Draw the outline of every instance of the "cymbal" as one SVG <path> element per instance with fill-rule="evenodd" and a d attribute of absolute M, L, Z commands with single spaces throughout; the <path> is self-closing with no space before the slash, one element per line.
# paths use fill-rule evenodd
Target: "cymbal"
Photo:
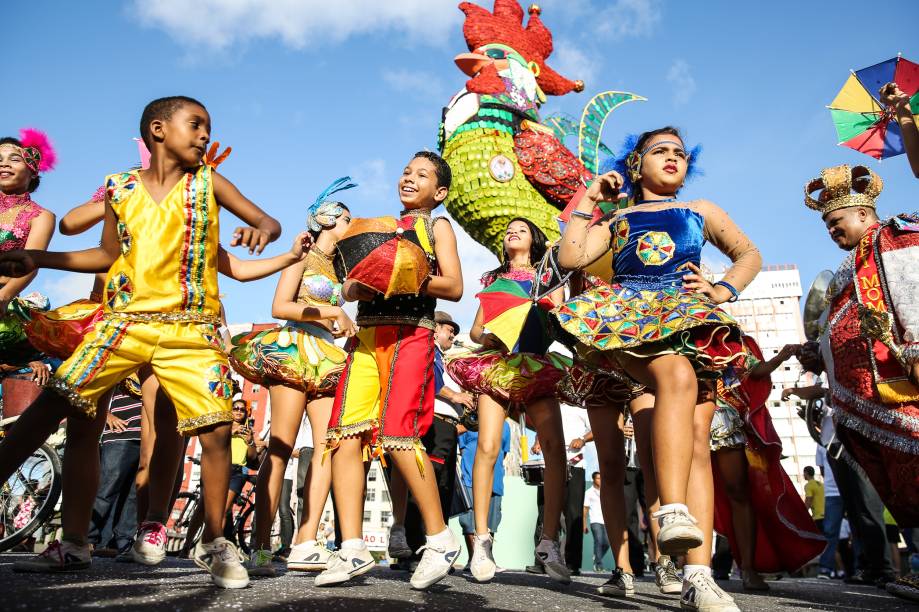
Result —
<path fill-rule="evenodd" d="M 829 285 L 833 278 L 834 274 L 829 270 L 823 270 L 817 276 L 813 282 L 806 296 L 803 316 L 805 335 L 808 340 L 812 341 L 816 341 L 819 335 L 819 321 L 824 311 L 829 305 L 827 297 L 827 292 Z"/>

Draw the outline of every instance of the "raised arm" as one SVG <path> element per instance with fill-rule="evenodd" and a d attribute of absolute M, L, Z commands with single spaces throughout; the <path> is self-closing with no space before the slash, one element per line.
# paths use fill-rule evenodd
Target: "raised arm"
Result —
<path fill-rule="evenodd" d="M 608 221 L 593 224 L 594 210 L 600 202 L 621 199 L 626 196 L 619 191 L 623 183 L 622 178 L 616 171 L 599 176 L 588 189 L 581 188 L 573 197 L 577 203 L 566 226 L 560 245 L 558 261 L 561 266 L 568 269 L 582 269 L 599 259 L 609 250 L 611 238 Z"/>
<path fill-rule="evenodd" d="M 758 379 L 767 377 L 783 363 L 797 354 L 801 346 L 800 344 L 787 344 L 772 358 L 768 360 L 760 362 L 750 370 L 750 377 Z"/>
<path fill-rule="evenodd" d="M 446 219 L 438 218 L 433 222 L 433 229 L 435 245 L 435 254 L 439 269 L 439 275 L 432 275 L 424 287 L 424 292 L 431 297 L 453 301 L 459 301 L 463 293 L 463 281 L 460 261 L 457 250 L 456 237 L 452 226 Z"/>
<path fill-rule="evenodd" d="M 281 226 L 279 222 L 269 215 L 248 199 L 226 178 L 214 171 L 212 175 L 214 184 L 214 194 L 219 205 L 225 208 L 250 226 L 236 228 L 230 246 L 242 246 L 248 248 L 250 254 L 260 254 L 266 245 L 281 236 Z"/>
<path fill-rule="evenodd" d="M 285 268 L 281 274 L 272 303 L 272 317 L 279 319 L 298 321 L 312 321 L 327 320 L 335 322 L 338 332 L 346 336 L 351 336 L 355 331 L 354 324 L 340 306 L 307 304 L 297 301 L 297 297 L 305 269 L 305 261 L 301 261 Z"/>
<path fill-rule="evenodd" d="M 915 177 L 919 179 L 919 128 L 916 123 L 914 112 L 910 104 L 910 96 L 901 91 L 896 83 L 889 83 L 880 89 L 880 98 L 883 103 L 894 110 L 896 120 L 899 125 L 906 154 L 912 171 Z"/>
<path fill-rule="evenodd" d="M 102 199 L 101 201 L 89 200 L 67 212 L 61 219 L 59 223 L 59 231 L 64 235 L 77 235 L 87 230 L 105 218 L 105 203 Z"/>
<path fill-rule="evenodd" d="M 261 279 L 302 260 L 312 241 L 309 232 L 301 232 L 295 239 L 293 245 L 289 251 L 281 255 L 265 259 L 251 260 L 243 260 L 236 257 L 227 251 L 221 246 L 218 251 L 218 268 L 219 272 L 238 281 L 244 282 Z"/>
<path fill-rule="evenodd" d="M 28 237 L 25 244 L 25 249 L 45 250 L 50 242 L 54 229 L 55 215 L 46 209 L 30 221 L 30 227 Z M 29 285 L 38 271 L 33 271 L 25 275 L 17 278 L 9 278 L 0 289 L 0 313 L 5 312 L 7 304 L 16 297 Z"/>

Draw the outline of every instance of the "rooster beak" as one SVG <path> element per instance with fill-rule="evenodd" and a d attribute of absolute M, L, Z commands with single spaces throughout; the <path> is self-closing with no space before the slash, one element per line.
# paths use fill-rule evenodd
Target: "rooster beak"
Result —
<path fill-rule="evenodd" d="M 481 71 L 486 66 L 494 62 L 493 59 L 483 54 L 473 53 L 463 53 L 456 56 L 454 60 L 459 69 L 467 75 L 473 77 Z"/>

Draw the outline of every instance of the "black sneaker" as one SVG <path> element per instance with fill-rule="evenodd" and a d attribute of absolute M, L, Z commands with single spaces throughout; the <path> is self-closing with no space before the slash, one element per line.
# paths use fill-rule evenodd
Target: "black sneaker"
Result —
<path fill-rule="evenodd" d="M 538 563 L 534 563 L 536 564 L 526 566 L 525 569 L 526 573 L 543 575 L 546 573 L 544 567 Z"/>
<path fill-rule="evenodd" d="M 633 596 L 635 592 L 634 583 L 634 576 L 628 573 L 624 573 L 619 567 L 612 571 L 611 576 L 604 584 L 597 588 L 598 594 L 611 597 L 628 597 Z"/>

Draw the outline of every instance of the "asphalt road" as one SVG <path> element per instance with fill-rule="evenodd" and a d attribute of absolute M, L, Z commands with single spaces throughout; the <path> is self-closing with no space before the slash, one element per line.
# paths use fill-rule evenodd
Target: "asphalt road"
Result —
<path fill-rule="evenodd" d="M 344 587 L 317 589 L 309 574 L 281 573 L 278 577 L 253 580 L 249 589 L 229 591 L 213 586 L 207 574 L 188 561 L 169 558 L 157 568 L 115 563 L 108 559 L 95 559 L 92 570 L 77 573 L 45 575 L 13 573 L 10 565 L 20 554 L 0 555 L 0 610 L 72 610 L 76 609 L 137 610 L 322 610 L 326 612 L 337 610 L 376 612 L 383 610 L 517 610 L 535 612 L 558 610 L 679 610 L 679 599 L 660 594 L 651 579 L 639 580 L 635 597 L 617 601 L 597 595 L 595 589 L 606 577 L 591 573 L 577 578 L 569 587 L 556 586 L 542 577 L 514 571 L 503 572 L 489 585 L 476 584 L 468 574 L 456 573 L 424 593 L 409 589 L 407 574 L 381 566 Z M 812 579 L 774 581 L 769 595 L 745 595 L 738 580 L 721 585 L 733 594 L 742 610 L 839 610 L 880 611 L 914 610 L 918 609 L 873 587 L 855 587 L 838 582 Z"/>

